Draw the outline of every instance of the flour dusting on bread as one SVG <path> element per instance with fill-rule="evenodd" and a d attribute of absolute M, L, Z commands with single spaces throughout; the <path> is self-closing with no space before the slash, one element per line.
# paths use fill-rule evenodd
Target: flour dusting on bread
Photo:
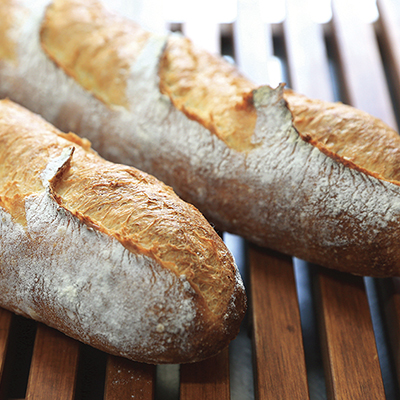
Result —
<path fill-rule="evenodd" d="M 153 177 L 133 168 L 108 162 L 101 158 L 84 142 L 72 134 L 64 134 L 39 117 L 8 100 L 1 100 L 0 105 L 0 264 L 3 270 L 0 285 L 0 304 L 4 307 L 52 326 L 71 336 L 100 349 L 138 361 L 154 363 L 198 361 L 217 353 L 236 336 L 246 307 L 244 288 L 233 258 L 221 239 L 197 209 L 178 198 L 171 189 Z"/>
<path fill-rule="evenodd" d="M 70 29 L 75 20 L 72 12 L 64 14 L 46 13 L 46 5 L 52 2 L 43 0 L 35 3 L 23 2 L 26 12 L 11 14 L 15 20 L 12 29 L 17 57 L 17 66 L 0 59 L 0 95 L 7 96 L 40 114 L 64 131 L 73 131 L 90 140 L 96 151 L 109 160 L 131 165 L 152 174 L 169 185 L 184 199 L 197 207 L 219 229 L 238 234 L 255 243 L 329 267 L 357 274 L 379 276 L 400 275 L 400 236 L 399 185 L 397 181 L 397 139 L 386 125 L 363 113 L 343 105 L 309 100 L 280 86 L 275 89 L 266 87 L 257 88 L 234 71 L 226 76 L 225 71 L 233 71 L 222 59 L 210 57 L 194 47 L 185 39 L 176 35 L 159 36 L 152 34 L 140 43 L 140 49 L 124 71 L 124 85 L 127 103 L 123 106 L 108 102 L 66 70 L 62 63 L 63 47 L 45 44 L 40 35 L 55 30 L 62 36 L 64 24 Z M 391 148 L 369 164 L 370 145 L 363 147 L 362 140 L 371 141 L 371 136 L 380 142 L 380 149 Z M 221 90 L 228 84 L 233 97 L 226 101 Z M 220 103 L 218 119 L 207 106 Z M 82 11 L 85 1 L 73 0 L 70 4 Z M 65 18 L 63 25 L 51 24 L 48 18 Z M 93 6 L 97 12 L 109 14 L 91 0 L 88 10 Z M 351 115 L 356 130 L 350 129 L 345 115 Z M 55 0 L 53 8 L 62 7 L 66 0 Z M 353 143 L 347 147 L 344 132 L 348 132 Z M 122 49 L 114 41 L 106 51 Z M 361 161 L 358 152 L 364 149 L 367 163 Z M 209 92 L 204 80 L 215 86 Z M 245 123 L 246 130 L 240 124 L 248 119 L 256 123 Z M 92 70 L 93 79 L 97 79 L 98 70 Z M 89 21 L 85 29 L 96 27 Z M 206 101 L 211 92 L 214 96 L 211 102 Z M 76 46 L 85 52 L 81 42 Z M 210 60 L 205 69 L 204 60 Z"/>

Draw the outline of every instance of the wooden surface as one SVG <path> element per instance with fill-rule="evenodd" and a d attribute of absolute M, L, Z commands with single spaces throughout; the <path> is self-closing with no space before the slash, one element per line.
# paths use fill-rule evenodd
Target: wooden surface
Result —
<path fill-rule="evenodd" d="M 384 60 L 387 69 L 390 73 L 393 84 L 394 95 L 398 103 L 400 100 L 400 90 L 395 89 L 400 87 L 400 2 L 391 0 L 378 0 L 377 3 L 380 14 L 380 18 L 378 22 L 379 36 Z"/>
<path fill-rule="evenodd" d="M 359 277 L 349 277 L 323 270 L 318 277 L 318 299 L 320 315 L 321 332 L 327 383 L 328 397 L 335 400 L 360 399 L 383 399 L 385 395 L 383 385 L 371 318 L 363 280 Z"/>
<path fill-rule="evenodd" d="M 346 102 L 383 120 L 393 128 L 397 128 L 385 74 L 373 25 L 365 23 L 359 18 L 357 11 L 348 0 L 333 0 L 333 26 L 341 72 L 341 76 L 345 85 L 344 90 L 346 97 Z"/>
<path fill-rule="evenodd" d="M 400 279 L 374 280 L 377 288 L 379 322 L 385 335 L 376 342 L 377 320 L 372 321 L 371 294 L 366 291 L 363 278 L 328 271 L 317 266 L 302 265 L 297 271 L 312 276 L 309 286 L 303 287 L 294 271 L 292 258 L 250 245 L 242 267 L 250 303 L 247 319 L 243 325 L 240 340 L 214 358 L 200 363 L 179 366 L 161 367 L 140 364 L 92 350 L 43 325 L 29 322 L 0 309 L 0 400 L 19 399 L 119 399 L 191 400 L 202 399 L 234 400 L 295 399 L 323 400 L 328 399 L 377 399 L 396 400 L 400 398 Z M 203 14 L 201 20 L 176 21 L 178 26 L 199 45 L 213 52 L 221 50 L 234 59 L 243 73 L 259 84 L 285 82 L 294 89 L 311 97 L 327 100 L 339 100 L 353 105 L 381 118 L 396 129 L 400 99 L 400 2 L 396 0 L 377 0 L 380 17 L 374 24 L 363 21 L 353 7 L 353 0 L 332 0 L 333 17 L 330 22 L 322 25 L 313 20 L 309 1 L 288 0 L 284 21 L 275 24 L 268 22 L 261 12 L 261 0 L 238 0 L 237 20 L 224 29 L 214 20 L 207 21 Z M 147 1 L 135 0 L 135 9 L 148 18 L 158 0 Z M 313 320 L 319 345 L 309 349 L 311 328 L 307 324 Z M 252 353 L 253 365 L 250 372 L 240 356 L 247 352 Z M 151 23 L 160 27 L 167 25 L 159 14 Z M 382 357 L 382 347 L 388 348 L 389 360 Z M 221 33 L 228 37 L 223 38 L 231 47 L 222 46 Z M 309 357 L 313 351 L 322 353 L 317 357 Z M 303 304 L 306 296 L 312 303 Z"/>
<path fill-rule="evenodd" d="M 6 356 L 6 352 L 8 343 L 12 314 L 8 311 L 0 308 L 0 376 L 4 375 L 3 374 Z"/>
<path fill-rule="evenodd" d="M 301 400 L 309 398 L 298 302 L 292 261 L 290 257 L 257 248 L 251 246 L 250 253 L 250 289 L 252 313 L 253 345 L 256 356 L 255 361 L 256 395 L 258 399 L 284 399 Z"/>
<path fill-rule="evenodd" d="M 288 11 L 287 17 L 284 22 L 284 34 L 289 70 L 289 77 L 290 87 L 294 89 L 298 92 L 306 95 L 311 98 L 323 99 L 327 101 L 333 101 L 334 99 L 328 61 L 326 54 L 324 33 L 324 29 L 321 25 L 314 22 L 311 18 L 309 7 L 311 2 L 307 1 L 305 3 L 294 0 L 288 0 Z"/>
<path fill-rule="evenodd" d="M 39 324 L 37 329 L 27 389 L 26 398 L 30 400 L 53 399 L 66 400 L 70 400 L 74 399 L 77 374 L 79 350 L 79 343 L 57 331 L 41 324 Z"/>
<path fill-rule="evenodd" d="M 260 85 L 265 84 L 269 82 L 268 71 L 268 64 L 273 52 L 273 46 L 270 26 L 262 21 L 259 16 L 260 10 L 260 0 L 238 0 L 237 4 L 238 8 L 238 16 L 234 24 L 233 36 L 235 61 L 247 78 Z M 248 44 L 257 43 L 257 46 Z"/>
<path fill-rule="evenodd" d="M 150 400 L 154 398 L 155 388 L 155 377 L 156 367 L 153 365 L 145 365 L 127 360 L 120 357 L 108 356 L 106 375 L 105 391 L 104 400 L 120 400 L 133 398 L 139 400 Z"/>
<path fill-rule="evenodd" d="M 181 365 L 180 376 L 180 400 L 200 400 L 204 399 L 211 400 L 230 400 L 229 362 L 229 354 L 227 349 L 214 357 L 198 363 Z"/>

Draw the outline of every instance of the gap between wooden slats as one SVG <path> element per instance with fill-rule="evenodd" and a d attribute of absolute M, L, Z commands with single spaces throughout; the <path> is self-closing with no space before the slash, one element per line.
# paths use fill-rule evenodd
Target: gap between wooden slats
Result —
<path fill-rule="evenodd" d="M 304 355 L 299 309 L 292 262 L 291 258 L 274 252 L 250 246 L 250 283 L 253 342 L 255 358 L 255 379 L 257 399 L 296 399 L 303 400 L 309 398 L 309 394 Z"/>
<path fill-rule="evenodd" d="M 76 341 L 53 329 L 38 323 L 27 389 L 26 400 L 56 399 L 61 400 L 70 400 L 74 399 L 78 366 L 79 348 L 79 342 Z"/>
<path fill-rule="evenodd" d="M 397 374 L 397 379 L 400 383 L 400 278 L 395 278 L 391 279 L 381 279 L 377 281 L 380 288 L 381 299 L 383 303 L 383 308 L 386 318 L 391 344 L 392 356 L 394 361 Z"/>
<path fill-rule="evenodd" d="M 2 328 L 9 332 L 4 332 L 4 338 L 8 335 L 7 344 L 3 343 L 6 347 L 6 355 L 2 354 L 3 369 L 1 377 L 1 381 L 0 396 L 1 400 L 18 399 L 25 399 L 28 379 L 36 330 L 36 322 L 14 314 L 10 316 L 11 324 L 6 314 L 2 314 L 7 318 L 3 321 L 5 324 Z M 1 310 L 3 312 L 7 313 L 7 311 Z"/>

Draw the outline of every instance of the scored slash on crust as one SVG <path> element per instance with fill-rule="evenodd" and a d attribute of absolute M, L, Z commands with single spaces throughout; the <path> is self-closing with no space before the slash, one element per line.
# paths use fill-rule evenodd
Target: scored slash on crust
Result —
<path fill-rule="evenodd" d="M 75 148 L 71 147 L 69 148 L 64 148 L 60 156 L 50 161 L 45 169 L 41 175 L 41 179 L 43 184 L 46 189 L 49 189 L 52 181 L 54 179 L 65 171 L 69 167 Z"/>

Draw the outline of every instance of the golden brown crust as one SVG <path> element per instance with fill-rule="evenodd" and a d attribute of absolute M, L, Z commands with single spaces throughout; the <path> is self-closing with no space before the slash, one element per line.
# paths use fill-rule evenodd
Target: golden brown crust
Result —
<path fill-rule="evenodd" d="M 154 258 L 159 263 L 179 276 L 184 275 L 205 300 L 209 309 L 216 315 L 222 315 L 227 305 L 220 302 L 221 295 L 234 292 L 236 274 L 233 259 L 220 238 L 199 212 L 192 206 L 180 200 L 170 188 L 151 176 L 132 168 L 107 162 L 91 151 L 87 150 L 88 143 L 84 142 L 86 149 L 76 146 L 68 170 L 52 182 L 53 193 L 60 205 L 72 213 L 87 224 L 118 239 L 128 250 Z M 72 146 L 80 141 L 75 135 L 61 133 L 43 120 L 6 100 L 0 102 L 6 105 L 0 113 L 1 134 L 0 139 L 0 163 L 2 167 L 0 178 L 1 205 L 19 222 L 23 222 L 24 213 L 22 200 L 33 193 L 39 193 L 44 190 L 41 181 L 41 172 L 45 169 L 49 159 L 58 156 L 61 150 Z M 22 116 L 25 120 L 22 125 L 15 122 L 17 117 L 20 121 Z M 21 165 L 20 159 L 25 159 L 26 164 Z M 221 270 L 220 265 L 226 266 Z"/>
<path fill-rule="evenodd" d="M 183 112 L 190 118 L 199 122 L 222 140 L 230 147 L 238 151 L 247 151 L 253 148 L 252 138 L 257 118 L 256 111 L 252 102 L 252 91 L 257 87 L 240 75 L 236 68 L 220 58 L 195 47 L 189 39 L 179 36 L 170 36 L 160 62 L 159 74 L 161 92 L 168 95 L 175 107 Z"/>
<path fill-rule="evenodd" d="M 49 7 L 41 29 L 41 41 L 43 49 L 64 71 L 106 104 L 128 106 L 126 91 L 129 69 L 151 35 L 132 22 L 109 13 L 95 0 L 90 0 L 89 4 L 76 1 L 55 0 Z M 161 92 L 168 95 L 175 106 L 190 118 L 199 122 L 231 147 L 239 151 L 249 150 L 255 146 L 251 141 L 256 121 L 256 113 L 252 101 L 251 91 L 256 87 L 239 74 L 235 68 L 218 57 L 197 49 L 185 37 L 173 36 L 168 39 L 167 45 L 160 63 L 160 86 Z"/>
<path fill-rule="evenodd" d="M 0 3 L 0 22 L 1 20 L 0 29 L 0 59 L 12 60 L 16 60 L 16 46 L 14 42 L 10 36 L 10 30 L 13 25 L 13 20 L 14 10 L 18 8 L 17 0 L 2 0 Z"/>
<path fill-rule="evenodd" d="M 55 62 L 84 87 L 108 105 L 122 105 L 128 108 L 129 102 L 126 96 L 126 88 L 129 70 L 152 34 L 130 21 L 116 16 L 106 11 L 97 0 L 87 2 L 56 0 L 48 8 L 41 29 L 41 41 L 43 48 Z M 197 121 L 216 135 L 230 147 L 238 151 L 249 151 L 257 145 L 253 138 L 257 116 L 253 101 L 252 91 L 257 87 L 238 73 L 236 68 L 218 57 L 196 48 L 188 39 L 178 35 L 173 35 L 168 38 L 166 47 L 162 55 L 159 68 L 160 90 L 170 98 L 171 102 L 189 118 Z M 397 134 L 379 120 L 346 105 L 309 99 L 287 89 L 283 94 L 293 117 L 294 125 L 303 139 L 309 142 L 329 156 L 352 168 L 392 181 L 399 180 L 400 139 Z"/>
<path fill-rule="evenodd" d="M 351 168 L 356 169 L 382 179 L 399 183 L 400 179 L 400 137 L 397 132 L 390 128 L 380 120 L 362 111 L 341 103 L 333 103 L 309 99 L 290 90 L 285 90 L 284 97 L 293 116 L 293 123 L 302 138 L 320 149 L 325 154 Z"/>
<path fill-rule="evenodd" d="M 70 0 L 56 0 L 48 7 L 45 18 L 41 27 L 41 41 L 44 51 L 69 75 L 78 81 L 82 86 L 108 105 L 128 106 L 126 94 L 126 83 L 130 67 L 151 34 L 142 29 L 135 23 L 106 11 L 97 0 L 78 1 Z"/>
<path fill-rule="evenodd" d="M 12 96 L 67 130 L 76 130 L 84 136 L 89 136 L 99 151 L 107 158 L 135 165 L 157 176 L 175 188 L 180 195 L 200 208 L 219 229 L 242 235 L 253 242 L 327 266 L 355 273 L 379 276 L 399 274 L 398 237 L 397 230 L 400 212 L 400 199 L 396 161 L 398 157 L 398 140 L 392 130 L 379 121 L 347 106 L 310 100 L 292 92 L 266 87 L 257 88 L 240 76 L 232 66 L 193 47 L 187 39 L 173 36 L 166 43 L 164 38 L 151 37 L 136 59 L 129 60 L 132 73 L 128 80 L 130 112 L 108 107 L 84 90 L 78 76 L 75 83 L 55 66 L 27 36 L 19 42 L 20 69 L 6 69 L 3 94 Z M 53 47 L 51 56 L 61 66 L 63 50 L 61 40 Z M 97 28 L 92 20 L 83 21 L 80 17 L 82 31 Z M 31 65 L 40 65 L 42 73 L 39 80 Z M 73 25 L 73 13 L 69 11 L 66 31 Z M 86 3 L 82 0 L 72 0 L 78 11 Z M 60 24 L 53 27 L 58 33 L 62 38 L 64 27 Z M 220 126 L 215 121 L 214 111 L 221 115 Z M 80 207 L 87 206 L 79 199 L 71 199 Z M 61 94 L 54 92 L 54 86 L 62 84 Z M 33 24 L 30 32 L 35 36 L 39 27 Z M 78 43 L 74 43 L 82 53 L 85 49 Z M 172 101 L 160 95 L 160 88 Z M 87 224 L 97 222 L 85 216 Z M 15 201 L 3 198 L 3 204 Z M 110 73 L 115 77 L 115 70 L 111 66 Z M 124 245 L 135 247 L 132 241 Z"/>
<path fill-rule="evenodd" d="M 234 283 L 234 270 L 230 269 L 229 273 L 215 268 L 216 265 L 232 263 L 228 253 L 221 244 L 218 236 L 196 209 L 187 203 L 179 202 L 172 190 L 154 178 L 133 168 L 99 162 L 98 157 L 78 152 L 74 157 L 74 162 L 71 167 L 53 187 L 62 206 L 73 211 L 75 215 L 115 237 L 128 249 L 154 258 L 165 267 L 175 272 L 178 276 L 185 275 L 189 282 L 193 283 L 206 299 L 210 299 L 209 308 L 218 315 L 223 312 L 222 305 L 217 298 L 225 291 L 230 292 Z M 218 293 L 214 292 L 217 287 L 213 282 L 218 282 Z M 93 176 L 92 170 L 98 171 L 97 175 Z M 195 243 L 201 243 L 200 249 Z M 180 264 L 175 262 L 180 258 Z"/>

